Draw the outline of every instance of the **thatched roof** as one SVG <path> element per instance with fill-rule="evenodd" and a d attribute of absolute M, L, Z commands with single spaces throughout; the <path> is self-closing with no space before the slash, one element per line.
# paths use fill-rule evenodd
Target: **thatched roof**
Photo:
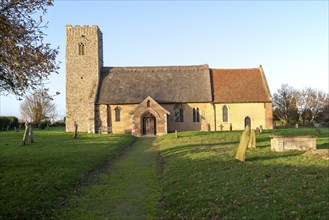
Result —
<path fill-rule="evenodd" d="M 217 103 L 235 103 L 258 102 L 271 102 L 272 100 L 270 92 L 265 76 L 265 75 L 261 65 L 259 68 L 235 69 L 211 69 L 212 74 L 214 102 Z"/>
<path fill-rule="evenodd" d="M 159 103 L 187 103 L 212 102 L 210 71 L 208 65 L 201 65 L 199 66 L 170 66 L 148 67 L 106 67 L 102 68 L 99 89 L 96 101 L 99 104 L 134 104 L 142 102 L 145 98 L 149 96 Z"/>

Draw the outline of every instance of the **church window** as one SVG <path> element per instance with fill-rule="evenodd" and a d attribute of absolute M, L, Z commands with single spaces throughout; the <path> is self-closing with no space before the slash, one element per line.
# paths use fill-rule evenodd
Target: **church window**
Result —
<path fill-rule="evenodd" d="M 79 55 L 85 55 L 85 44 L 83 43 L 79 43 L 78 46 L 78 51 Z"/>
<path fill-rule="evenodd" d="M 115 121 L 117 122 L 121 121 L 120 120 L 121 109 L 118 107 L 117 107 L 113 110 L 115 110 Z"/>
<path fill-rule="evenodd" d="M 200 122 L 200 117 L 199 108 L 193 108 L 193 122 Z"/>
<path fill-rule="evenodd" d="M 225 104 L 222 108 L 222 121 L 224 122 L 228 122 L 228 108 Z"/>
<path fill-rule="evenodd" d="M 174 117 L 175 122 L 184 122 L 184 110 L 182 106 L 183 105 L 178 104 L 180 105 L 175 105 L 174 108 L 174 116 L 175 118 Z"/>
<path fill-rule="evenodd" d="M 150 107 L 150 100 L 148 100 L 147 103 L 147 107 Z"/>

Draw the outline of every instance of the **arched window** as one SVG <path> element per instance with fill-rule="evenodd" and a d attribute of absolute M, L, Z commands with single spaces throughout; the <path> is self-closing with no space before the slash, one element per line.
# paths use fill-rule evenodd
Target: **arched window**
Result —
<path fill-rule="evenodd" d="M 193 122 L 200 122 L 200 119 L 199 108 L 193 108 Z"/>
<path fill-rule="evenodd" d="M 184 110 L 181 104 L 178 104 L 174 106 L 174 114 L 175 112 L 174 117 L 175 117 L 174 120 L 176 122 L 184 122 Z"/>
<path fill-rule="evenodd" d="M 228 109 L 226 105 L 225 104 L 222 108 L 222 121 L 224 122 L 228 122 Z"/>
<path fill-rule="evenodd" d="M 196 110 L 196 122 L 200 122 L 200 118 L 199 109 L 198 107 Z"/>
<path fill-rule="evenodd" d="M 150 107 L 150 100 L 148 100 L 147 103 L 147 107 Z"/>
<path fill-rule="evenodd" d="M 120 117 L 121 109 L 118 107 L 117 107 L 113 110 L 115 110 L 115 121 L 118 122 L 120 121 Z"/>
<path fill-rule="evenodd" d="M 85 55 L 85 44 L 83 43 L 79 43 L 78 46 L 78 54 L 81 55 Z"/>

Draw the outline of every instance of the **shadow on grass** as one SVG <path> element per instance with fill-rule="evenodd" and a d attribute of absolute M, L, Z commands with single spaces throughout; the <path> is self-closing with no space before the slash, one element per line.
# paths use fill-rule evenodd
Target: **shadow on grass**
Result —
<path fill-rule="evenodd" d="M 217 143 L 207 145 L 219 147 L 206 149 L 200 145 L 195 144 L 176 147 L 161 147 L 161 153 L 166 163 L 163 175 L 163 189 L 166 215 L 166 219 L 177 219 L 177 215 L 182 219 L 242 219 L 246 216 L 251 216 L 256 219 L 274 219 L 273 217 L 280 219 L 306 219 L 310 218 L 323 219 L 329 215 L 327 194 L 328 190 L 326 181 L 329 177 L 324 161 L 311 158 L 306 159 L 301 155 L 305 151 L 294 151 L 282 153 L 276 153 L 259 149 L 248 152 L 247 160 L 244 164 L 237 161 L 232 157 L 228 159 L 228 154 L 233 155 L 236 149 L 232 146 L 218 146 L 224 143 Z M 199 157 L 188 157 L 191 152 L 201 155 Z M 215 152 L 218 156 L 212 157 L 211 151 Z M 220 153 L 222 149 L 228 150 L 224 154 Z M 262 162 L 267 160 L 266 165 Z"/>
<path fill-rule="evenodd" d="M 223 150 L 229 146 L 226 145 L 236 145 L 236 146 L 240 143 L 235 141 L 232 142 L 226 142 L 210 143 L 212 144 L 207 143 L 193 144 L 182 145 L 175 147 L 169 148 L 171 149 L 162 150 L 162 154 L 165 155 L 171 155 L 182 154 L 191 153 L 208 152 L 213 151 L 215 150 L 211 148 L 216 146 L 217 150 Z M 204 149 L 207 148 L 208 146 L 208 149 Z"/>
<path fill-rule="evenodd" d="M 283 153 L 278 153 L 271 155 L 256 156 L 252 157 L 247 157 L 246 161 L 250 161 L 267 160 L 271 160 L 281 158 L 285 158 L 299 156 L 303 154 L 305 152 L 303 151 L 292 151 L 292 152 L 288 154 L 287 153 L 281 154 Z"/>
<path fill-rule="evenodd" d="M 329 143 L 325 143 L 321 144 L 317 144 L 316 147 L 318 149 L 329 149 Z"/>

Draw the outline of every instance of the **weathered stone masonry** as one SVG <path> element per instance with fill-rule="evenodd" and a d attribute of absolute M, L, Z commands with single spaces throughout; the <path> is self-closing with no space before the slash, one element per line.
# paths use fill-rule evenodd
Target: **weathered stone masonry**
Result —
<path fill-rule="evenodd" d="M 103 51 L 102 33 L 96 25 L 92 26 L 75 26 L 67 25 L 66 28 L 66 131 L 74 131 L 74 121 L 77 121 L 80 131 L 94 132 L 95 126 L 95 100 L 101 67 L 103 66 Z M 82 44 L 83 46 L 83 55 L 79 50 Z"/>
<path fill-rule="evenodd" d="M 74 132 L 74 121 L 78 124 L 80 132 L 99 133 L 123 133 L 137 135 L 160 135 L 175 131 L 208 131 L 233 130 L 243 130 L 246 124 L 246 120 L 249 118 L 251 129 L 261 125 L 266 129 L 272 128 L 272 99 L 262 66 L 257 68 L 237 69 L 212 69 L 207 65 L 183 66 L 133 67 L 103 67 L 103 46 L 102 33 L 97 25 L 89 26 L 78 26 L 66 25 L 66 131 Z M 116 119 L 120 113 L 120 120 Z M 223 108 L 227 109 L 224 115 Z"/>

